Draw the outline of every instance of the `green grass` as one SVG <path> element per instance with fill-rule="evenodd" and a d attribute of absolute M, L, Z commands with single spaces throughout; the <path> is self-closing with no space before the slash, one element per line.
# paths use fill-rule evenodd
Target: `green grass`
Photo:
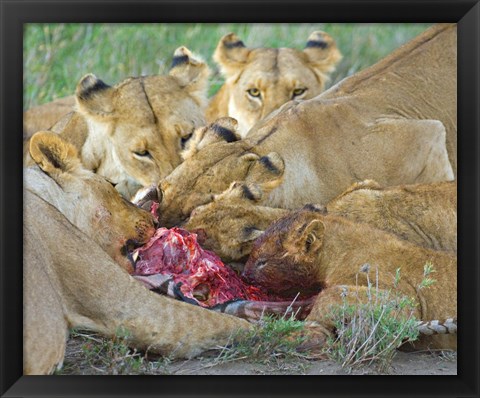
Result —
<path fill-rule="evenodd" d="M 418 337 L 418 330 L 416 326 L 416 320 L 412 315 L 414 306 L 408 298 L 395 296 L 392 292 L 378 292 L 372 288 L 372 300 L 365 303 L 349 304 L 345 302 L 341 307 L 332 309 L 332 316 L 335 320 L 336 337 L 329 341 L 331 357 L 336 360 L 347 370 L 351 370 L 355 367 L 375 364 L 379 371 L 384 372 L 388 370 L 398 348 L 406 341 L 415 341 Z"/>
<path fill-rule="evenodd" d="M 242 331 L 233 336 L 230 343 L 221 347 L 217 347 L 206 353 L 204 357 L 200 357 L 201 369 L 208 368 L 236 361 L 244 361 L 265 364 L 269 370 L 289 370 L 295 373 L 304 372 L 306 364 L 301 360 L 309 356 L 297 352 L 297 348 L 305 341 L 306 337 L 303 333 L 304 323 L 291 318 L 266 316 L 255 327 L 248 331 Z M 130 347 L 129 340 L 130 334 L 120 329 L 112 339 L 88 331 L 72 330 L 63 367 L 55 373 L 59 375 L 81 374 L 89 375 L 164 375 L 176 371 L 171 358 L 138 351 Z M 297 360 L 287 364 L 283 360 Z"/>
<path fill-rule="evenodd" d="M 217 357 L 217 361 L 220 363 L 234 360 L 245 359 L 253 361 L 268 362 L 277 357 L 290 357 L 299 355 L 296 350 L 307 338 L 301 333 L 304 329 L 304 323 L 296 320 L 292 318 L 265 316 L 256 327 L 245 332 L 241 332 L 234 338 L 235 343 L 231 345 L 223 347 Z"/>
<path fill-rule="evenodd" d="M 330 338 L 327 345 L 327 352 L 331 358 L 338 362 L 349 371 L 356 367 L 368 365 L 374 365 L 381 372 L 385 372 L 389 369 L 398 348 L 405 343 L 414 341 L 419 337 L 418 323 L 414 315 L 415 309 L 418 304 L 411 299 L 402 295 L 397 292 L 401 277 L 400 268 L 398 268 L 393 283 L 393 290 L 379 290 L 378 283 L 378 267 L 375 271 L 375 282 L 369 279 L 370 264 L 364 264 L 358 273 L 365 273 L 367 280 L 367 297 L 361 298 L 357 291 L 352 295 L 357 298 L 355 303 L 348 302 L 346 298 L 346 291 L 341 305 L 332 306 L 329 310 L 329 315 L 334 323 L 335 331 L 335 337 Z M 417 291 L 428 288 L 437 282 L 429 276 L 435 272 L 431 263 L 427 262 L 424 266 L 423 280 L 416 286 Z"/>
<path fill-rule="evenodd" d="M 318 24 L 27 24 L 24 33 L 24 109 L 72 94 L 79 79 L 87 73 L 94 73 L 108 84 L 114 84 L 129 76 L 165 73 L 169 68 L 173 52 L 177 47 L 184 45 L 207 61 L 214 72 L 217 72 L 211 57 L 218 41 L 225 33 L 236 32 L 248 47 L 291 47 L 302 49 L 310 33 L 315 30 L 324 30 L 335 38 L 344 58 L 331 79 L 332 84 L 357 71 L 371 65 L 401 45 L 428 28 L 428 24 Z M 223 81 L 218 74 L 212 73 L 210 94 L 214 93 Z"/>

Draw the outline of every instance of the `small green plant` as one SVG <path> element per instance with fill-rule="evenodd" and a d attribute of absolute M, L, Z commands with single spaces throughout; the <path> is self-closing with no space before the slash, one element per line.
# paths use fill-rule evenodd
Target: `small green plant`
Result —
<path fill-rule="evenodd" d="M 433 264 L 431 262 L 427 262 L 424 266 L 424 277 L 420 284 L 418 286 L 419 290 L 420 289 L 426 288 L 434 284 L 437 280 L 430 278 L 430 274 L 436 272 L 433 268 Z"/>
<path fill-rule="evenodd" d="M 413 316 L 416 305 L 412 299 L 399 294 L 395 291 L 401 280 L 400 268 L 397 269 L 394 278 L 394 290 L 378 290 L 378 269 L 376 269 L 375 286 L 368 276 L 370 265 L 366 264 L 360 268 L 360 273 L 365 273 L 367 280 L 366 299 L 360 296 L 357 290 L 354 303 L 346 301 L 347 291 L 342 292 L 343 301 L 341 306 L 331 306 L 330 315 L 333 320 L 336 331 L 335 336 L 328 340 L 328 353 L 331 358 L 337 361 L 348 370 L 360 365 L 376 365 L 379 371 L 386 371 L 390 366 L 398 347 L 408 341 L 415 341 L 418 337 L 417 319 Z M 431 262 L 424 265 L 424 277 L 417 289 L 429 288 L 436 281 L 429 276 L 434 272 Z M 359 274 L 357 274 L 357 288 Z"/>
<path fill-rule="evenodd" d="M 270 315 L 264 317 L 255 327 L 250 330 L 240 332 L 232 337 L 232 343 L 220 348 L 220 352 L 216 358 L 215 363 L 216 364 L 245 359 L 251 361 L 257 361 L 268 364 L 280 358 L 299 357 L 297 349 L 307 339 L 303 333 L 304 327 L 304 322 L 295 320 L 293 316 L 288 318 L 284 317 L 278 318 Z"/>

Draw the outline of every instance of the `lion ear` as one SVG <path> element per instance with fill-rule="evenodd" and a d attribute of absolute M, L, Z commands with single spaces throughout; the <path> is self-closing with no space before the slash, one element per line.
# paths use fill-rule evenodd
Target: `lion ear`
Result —
<path fill-rule="evenodd" d="M 322 245 L 325 231 L 325 227 L 324 223 L 320 220 L 314 219 L 307 224 L 302 233 L 302 237 L 301 238 L 303 242 L 305 250 L 307 252 L 313 249 L 319 249 Z"/>
<path fill-rule="evenodd" d="M 237 141 L 241 138 L 237 133 L 238 123 L 236 119 L 229 117 L 223 117 L 216 120 L 208 126 L 202 131 L 201 138 L 197 145 L 197 148 L 200 149 L 204 147 L 213 143 L 224 142 L 230 143 Z"/>
<path fill-rule="evenodd" d="M 306 54 L 310 64 L 319 76 L 325 78 L 324 74 L 333 71 L 340 60 L 341 60 L 342 56 L 340 52 L 337 48 L 335 40 L 331 36 L 324 32 L 320 31 L 314 31 L 308 38 L 305 49 L 302 51 Z"/>
<path fill-rule="evenodd" d="M 76 148 L 72 145 L 64 140 L 54 132 L 42 131 L 34 134 L 31 139 L 29 149 L 31 157 L 42 170 L 53 178 L 55 178 L 66 172 L 71 172 L 75 169 L 81 167 L 81 165 Z"/>
<path fill-rule="evenodd" d="M 219 65 L 222 74 L 227 78 L 234 76 L 243 68 L 248 58 L 248 56 L 251 50 L 247 48 L 237 35 L 233 33 L 229 33 L 221 38 L 217 46 L 213 56 L 214 61 Z"/>
<path fill-rule="evenodd" d="M 323 205 L 318 204 L 314 204 L 308 203 L 310 204 L 307 204 L 301 209 L 307 211 L 321 213 L 319 214 L 325 215 L 328 213 L 327 208 Z"/>
<path fill-rule="evenodd" d="M 210 72 L 207 64 L 197 56 L 195 56 L 185 47 L 183 46 L 176 49 L 173 56 L 171 68 L 169 74 L 177 79 L 181 87 L 186 89 L 193 95 L 197 95 L 201 101 L 206 102 L 207 94 L 208 79 Z"/>
<path fill-rule="evenodd" d="M 275 188 L 280 185 L 283 180 L 285 165 L 282 157 L 277 152 L 272 152 L 267 155 L 263 156 L 256 160 L 253 166 L 249 170 L 246 180 L 247 183 L 257 183 L 264 194 L 268 194 Z"/>
<path fill-rule="evenodd" d="M 214 196 L 214 201 L 225 200 L 229 201 L 234 200 L 249 201 L 257 203 L 262 199 L 263 195 L 263 191 L 257 184 L 251 183 L 239 182 L 235 181 L 230 184 L 229 188 L 220 194 Z"/>
<path fill-rule="evenodd" d="M 110 116 L 113 112 L 112 93 L 114 92 L 114 88 L 108 85 L 94 75 L 92 74 L 88 74 L 82 77 L 77 85 L 75 95 L 78 109 L 80 112 L 95 116 Z"/>
<path fill-rule="evenodd" d="M 226 142 L 228 143 L 238 141 L 240 137 L 237 132 L 238 123 L 236 119 L 228 117 L 224 117 L 218 119 L 208 126 L 196 130 L 191 138 L 187 143 L 185 149 L 182 153 L 182 157 L 184 160 L 192 156 L 203 148 L 214 143 L 222 142 Z"/>
<path fill-rule="evenodd" d="M 248 226 L 244 228 L 242 232 L 238 238 L 241 243 L 244 243 L 253 241 L 260 237 L 264 232 L 264 231 L 252 226 Z"/>

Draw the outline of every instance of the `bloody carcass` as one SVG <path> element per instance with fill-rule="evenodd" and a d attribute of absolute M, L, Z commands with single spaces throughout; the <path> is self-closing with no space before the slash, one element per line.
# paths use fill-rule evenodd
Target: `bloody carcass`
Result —
<path fill-rule="evenodd" d="M 268 294 L 260 288 L 246 283 L 214 253 L 203 249 L 197 241 L 197 235 L 180 228 L 159 228 L 149 242 L 142 247 L 135 250 L 133 256 L 135 263 L 135 277 L 146 286 L 151 289 L 203 307 L 249 319 L 258 319 L 264 314 L 288 315 L 292 314 L 301 320 L 307 315 L 311 307 L 312 299 L 285 302 L 281 299 Z"/>

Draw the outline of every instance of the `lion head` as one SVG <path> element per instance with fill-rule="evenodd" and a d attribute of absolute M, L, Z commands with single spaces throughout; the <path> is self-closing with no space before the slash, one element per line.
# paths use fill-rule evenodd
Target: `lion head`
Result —
<path fill-rule="evenodd" d="M 207 118 L 210 122 L 221 116 L 229 116 L 238 120 L 240 134 L 243 138 L 254 124 L 278 108 L 283 104 L 293 99 L 299 100 L 313 98 L 323 91 L 329 74 L 333 70 L 342 57 L 332 37 L 325 32 L 317 31 L 311 34 L 307 41 L 305 49 L 301 51 L 291 48 L 259 48 L 251 49 L 245 46 L 238 36 L 233 33 L 225 35 L 220 41 L 214 53 L 214 58 L 226 80 L 219 92 L 211 102 L 207 111 Z"/>
<path fill-rule="evenodd" d="M 129 272 L 133 272 L 133 266 L 127 256 L 131 249 L 147 242 L 154 233 L 154 218 L 150 213 L 141 209 L 124 199 L 114 187 L 102 177 L 84 168 L 79 158 L 75 147 L 65 141 L 55 133 L 45 131 L 34 134 L 30 142 L 30 154 L 37 167 L 25 168 L 26 189 L 30 190 L 57 208 L 70 222 L 95 241 L 123 268 Z M 25 217 L 35 217 L 35 214 L 26 214 Z"/>
<path fill-rule="evenodd" d="M 273 221 L 286 214 L 286 210 L 262 206 L 258 203 L 266 193 L 255 183 L 233 182 L 227 190 L 220 194 L 213 196 L 213 201 L 209 203 L 195 208 L 188 219 L 182 226 L 186 229 L 198 233 L 202 238 L 202 246 L 213 251 L 222 258 L 225 262 L 245 260 L 252 248 L 253 243 Z"/>
<path fill-rule="evenodd" d="M 115 86 L 109 86 L 92 74 L 85 75 L 77 85 L 76 94 L 77 110 L 84 118 L 88 126 L 88 136 L 81 149 L 81 158 L 86 167 L 102 175 L 114 184 L 118 184 L 117 189 L 128 198 L 140 187 L 156 183 L 171 172 L 181 161 L 180 153 L 196 128 L 205 124 L 204 115 L 206 103 L 206 88 L 209 71 L 207 65 L 193 57 L 185 47 L 180 47 L 174 54 L 172 68 L 168 75 L 160 75 L 129 78 Z"/>
<path fill-rule="evenodd" d="M 199 134 L 200 138 L 192 138 L 193 147 L 188 147 L 184 155 L 184 161 L 169 175 L 159 183 L 156 190 L 160 204 L 158 211 L 160 225 L 169 227 L 180 223 L 187 219 L 194 208 L 211 202 L 216 194 L 221 194 L 235 181 L 254 182 L 268 192 L 279 185 L 283 179 L 284 164 L 283 160 L 275 151 L 263 156 L 256 154 L 251 144 L 243 140 L 239 140 L 234 130 L 237 123 L 230 118 L 222 118 L 216 122 L 196 132 L 195 135 Z"/>
<path fill-rule="evenodd" d="M 279 219 L 269 226 L 265 231 L 254 243 L 252 251 L 243 272 L 245 278 L 264 287 L 268 290 L 282 296 L 289 297 L 297 293 L 308 295 L 318 291 L 320 287 L 319 282 L 319 274 L 318 259 L 322 248 L 325 230 L 325 226 L 322 219 L 325 209 L 307 205 L 304 209 L 292 212 L 286 216 Z"/>

